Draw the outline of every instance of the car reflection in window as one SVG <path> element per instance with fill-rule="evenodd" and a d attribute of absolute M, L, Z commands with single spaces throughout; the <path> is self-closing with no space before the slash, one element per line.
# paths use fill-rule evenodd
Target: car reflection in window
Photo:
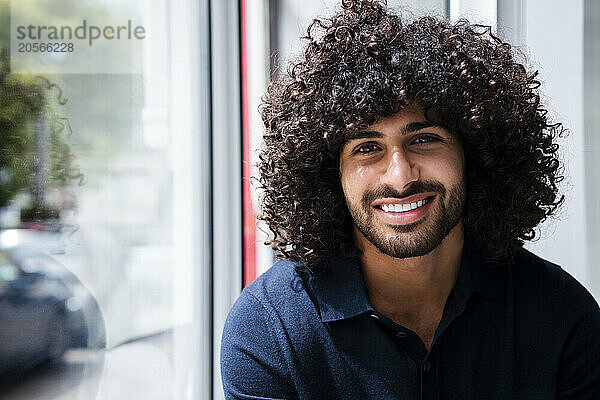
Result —
<path fill-rule="evenodd" d="M 105 332 L 104 323 L 97 302 L 76 276 L 50 256 L 23 246 L 0 250 L 0 385 L 11 384 L 32 368 L 46 361 L 60 358 L 69 348 L 105 348 Z"/>

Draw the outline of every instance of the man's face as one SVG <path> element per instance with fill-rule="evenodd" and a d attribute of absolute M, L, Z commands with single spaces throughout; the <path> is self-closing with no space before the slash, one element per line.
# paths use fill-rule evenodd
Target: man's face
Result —
<path fill-rule="evenodd" d="M 464 207 L 466 192 L 464 173 L 464 153 L 459 139 L 444 128 L 426 121 L 424 114 L 418 105 L 414 104 L 406 107 L 396 114 L 380 120 L 365 131 L 351 134 L 341 150 L 340 167 L 341 181 L 348 208 L 353 219 L 358 240 L 365 238 L 383 253 L 396 258 L 418 257 L 427 254 L 436 248 L 461 219 Z"/>

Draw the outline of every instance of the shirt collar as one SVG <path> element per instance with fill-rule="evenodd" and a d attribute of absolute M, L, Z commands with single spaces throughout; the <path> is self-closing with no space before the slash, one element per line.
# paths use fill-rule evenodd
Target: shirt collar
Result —
<path fill-rule="evenodd" d="M 359 262 L 355 259 L 334 255 L 329 255 L 326 260 L 326 267 L 323 272 L 317 275 L 309 274 L 309 285 L 320 310 L 322 322 L 328 322 L 351 318 L 362 313 L 375 311 L 370 302 Z M 459 273 L 454 289 L 456 296 L 463 301 L 466 302 L 472 293 L 476 292 L 487 298 L 500 301 L 504 300 L 504 273 L 502 268 L 486 264 L 480 254 L 469 242 L 465 240 Z"/>
<path fill-rule="evenodd" d="M 368 311 L 375 311 L 370 303 L 359 263 L 355 258 L 347 258 L 336 255 L 330 255 L 326 261 L 326 267 L 320 274 L 316 275 L 309 273 L 309 285 L 313 293 L 319 307 L 322 321 L 327 322 L 350 318 Z"/>

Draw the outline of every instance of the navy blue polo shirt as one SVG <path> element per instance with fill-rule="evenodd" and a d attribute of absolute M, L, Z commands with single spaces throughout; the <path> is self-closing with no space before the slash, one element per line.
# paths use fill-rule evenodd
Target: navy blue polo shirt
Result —
<path fill-rule="evenodd" d="M 600 399 L 600 308 L 589 292 L 564 270 L 524 249 L 520 249 L 513 264 L 500 268 L 485 264 L 479 254 L 466 242 L 456 283 L 447 300 L 442 318 L 429 351 L 417 335 L 374 309 L 370 302 L 359 263 L 353 259 L 329 256 L 324 274 L 314 276 L 301 264 L 282 259 L 244 289 L 228 315 L 223 331 L 221 353 L 221 371 L 223 387 L 227 399 L 525 399 Z"/>

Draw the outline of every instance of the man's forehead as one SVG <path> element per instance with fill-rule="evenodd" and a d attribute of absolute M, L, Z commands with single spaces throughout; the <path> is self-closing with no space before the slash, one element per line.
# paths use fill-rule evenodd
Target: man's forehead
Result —
<path fill-rule="evenodd" d="M 363 130 L 359 130 L 351 132 L 347 132 L 345 135 L 345 141 L 369 138 L 382 138 L 387 135 L 383 132 L 392 130 L 402 136 L 408 134 L 429 128 L 436 128 L 446 130 L 446 128 L 437 122 L 429 121 L 416 121 L 414 122 L 410 122 L 396 126 L 385 126 L 381 124 L 374 124 Z"/>

